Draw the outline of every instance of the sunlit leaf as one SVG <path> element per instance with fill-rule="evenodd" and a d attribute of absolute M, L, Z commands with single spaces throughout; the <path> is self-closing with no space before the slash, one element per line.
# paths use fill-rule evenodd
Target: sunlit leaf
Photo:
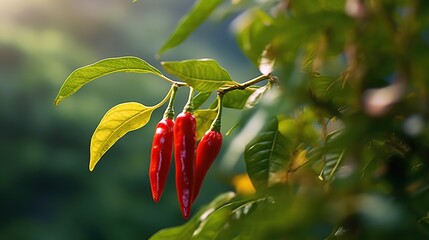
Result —
<path fill-rule="evenodd" d="M 259 69 L 262 74 L 267 75 L 271 74 L 273 70 L 275 62 L 275 54 L 274 49 L 271 44 L 268 44 L 263 51 L 259 60 Z"/>
<path fill-rule="evenodd" d="M 127 103 L 119 104 L 109 110 L 103 117 L 95 131 L 91 139 L 90 150 L 90 161 L 89 168 L 91 172 L 100 159 L 114 143 L 130 131 L 136 130 L 146 125 L 150 118 L 152 113 L 155 109 L 155 107 L 147 107 L 139 103 L 133 102 L 129 102 Z"/>
<path fill-rule="evenodd" d="M 270 175 L 283 169 L 289 157 L 289 154 L 287 150 L 287 142 L 285 138 L 278 130 L 278 120 L 275 118 L 267 123 L 265 128 L 246 146 L 244 153 L 244 159 L 246 163 L 247 171 L 252 182 L 256 189 L 262 189 L 268 187 Z"/>
<path fill-rule="evenodd" d="M 201 92 L 194 96 L 193 101 L 194 108 L 195 110 L 200 108 L 208 99 L 210 96 L 212 92 Z"/>
<path fill-rule="evenodd" d="M 230 77 L 229 73 L 223 68 L 214 60 L 210 59 L 201 59 L 197 60 L 189 60 L 174 62 L 163 62 L 161 63 L 165 70 L 171 74 L 180 78 L 191 86 L 197 91 L 202 92 L 207 92 L 214 91 L 223 86 L 227 84 L 234 84 L 233 80 Z"/>
<path fill-rule="evenodd" d="M 70 96 L 76 92 L 82 87 L 86 84 L 100 77 L 110 74 L 118 72 L 148 73 L 151 73 L 157 75 L 163 75 L 160 71 L 143 60 L 139 58 L 135 57 L 121 57 L 117 58 L 110 58 L 102 60 L 93 64 L 82 67 L 72 72 L 67 78 L 63 84 L 54 102 L 56 105 L 64 99 Z"/>
<path fill-rule="evenodd" d="M 212 123 L 216 117 L 217 115 L 217 110 L 213 109 L 205 109 L 201 110 L 197 110 L 193 113 L 196 118 L 197 124 L 197 140 L 201 139 L 205 133 L 210 128 Z"/>
<path fill-rule="evenodd" d="M 255 92 L 255 88 L 247 88 L 244 90 L 235 90 L 228 92 L 224 95 L 223 104 L 224 107 L 236 109 L 242 109 L 244 108 L 249 97 Z"/>
<path fill-rule="evenodd" d="M 217 7 L 223 0 L 198 0 L 191 9 L 180 21 L 174 32 L 163 46 L 159 52 L 159 54 L 178 45 L 186 39 L 200 24 L 204 22 L 207 18 Z"/>
<path fill-rule="evenodd" d="M 247 108 L 251 108 L 255 106 L 259 101 L 262 97 L 265 92 L 269 89 L 267 85 L 262 87 L 261 87 L 255 90 L 248 98 L 245 104 L 246 109 Z"/>

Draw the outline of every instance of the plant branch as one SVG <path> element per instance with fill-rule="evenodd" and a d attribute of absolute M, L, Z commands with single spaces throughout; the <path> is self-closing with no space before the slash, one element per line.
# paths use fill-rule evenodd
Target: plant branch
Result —
<path fill-rule="evenodd" d="M 187 83 L 183 82 L 181 82 L 175 81 L 162 74 L 161 75 L 157 75 L 159 76 L 163 79 L 174 85 L 177 85 L 178 87 L 185 86 L 190 86 Z"/>
<path fill-rule="evenodd" d="M 187 102 L 184 108 L 184 112 L 191 112 L 191 114 L 194 110 L 193 100 L 194 90 L 191 86 L 190 88 L 189 97 Z"/>
<path fill-rule="evenodd" d="M 158 108 L 167 102 L 167 99 L 168 101 L 172 93 L 176 91 L 175 88 L 176 90 L 177 86 L 176 84 L 173 84 L 170 89 L 166 96 L 165 96 L 163 100 L 162 100 L 157 104 L 152 107 L 154 108 Z"/>
<path fill-rule="evenodd" d="M 230 87 L 225 88 L 218 90 L 218 95 L 222 96 L 223 95 L 230 91 L 237 90 L 243 90 L 255 84 L 265 80 L 268 79 L 270 80 L 268 81 L 277 81 L 277 78 L 270 75 L 270 74 L 268 75 L 262 75 L 250 80 L 246 82 L 241 84 L 237 84 Z"/>

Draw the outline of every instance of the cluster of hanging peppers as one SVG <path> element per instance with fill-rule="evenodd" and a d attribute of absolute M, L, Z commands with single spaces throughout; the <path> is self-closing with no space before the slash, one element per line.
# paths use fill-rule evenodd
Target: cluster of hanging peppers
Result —
<path fill-rule="evenodd" d="M 192 102 L 193 90 L 191 89 L 188 102 L 184 108 L 183 112 L 178 115 L 174 122 L 174 111 L 173 106 L 174 100 L 178 87 L 173 85 L 173 89 L 168 106 L 161 121 L 157 124 L 153 140 L 149 173 L 153 201 L 158 202 L 160 199 L 166 182 L 174 147 L 174 152 L 176 175 L 176 187 L 178 199 L 182 215 L 186 219 L 189 217 L 192 205 L 199 193 L 202 183 L 207 172 L 219 153 L 222 143 L 222 136 L 220 132 L 221 122 L 222 100 L 222 96 L 218 96 L 218 113 L 210 128 L 197 145 L 196 126 L 196 120 L 193 114 L 193 106 Z"/>

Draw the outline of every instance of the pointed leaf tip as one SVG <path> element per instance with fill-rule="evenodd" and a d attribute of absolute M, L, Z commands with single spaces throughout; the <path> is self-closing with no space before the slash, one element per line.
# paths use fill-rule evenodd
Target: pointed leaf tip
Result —
<path fill-rule="evenodd" d="M 167 50 L 173 48 L 181 43 L 196 29 L 204 22 L 223 0 L 198 0 L 193 6 L 191 10 L 182 18 L 176 28 L 167 41 L 158 52 L 158 55 L 160 55 Z"/>
<path fill-rule="evenodd" d="M 77 69 L 70 74 L 65 81 L 60 89 L 58 94 L 54 101 L 55 105 L 57 105 L 64 99 L 72 95 L 76 92 L 82 87 L 88 83 L 94 80 L 103 76 L 118 72 L 148 73 L 154 74 L 160 76 L 163 74 L 160 71 L 145 61 L 139 58 L 135 57 L 119 57 L 117 58 L 110 58 L 99 61 L 93 64 L 82 67 Z"/>
<path fill-rule="evenodd" d="M 147 107 L 139 103 L 133 102 L 128 102 L 117 105 L 110 109 L 104 116 L 97 127 L 91 139 L 90 148 L 90 159 L 89 170 L 92 172 L 95 166 L 104 154 L 121 138 L 128 132 L 141 128 L 147 124 L 150 119 L 152 113 L 157 107 Z"/>

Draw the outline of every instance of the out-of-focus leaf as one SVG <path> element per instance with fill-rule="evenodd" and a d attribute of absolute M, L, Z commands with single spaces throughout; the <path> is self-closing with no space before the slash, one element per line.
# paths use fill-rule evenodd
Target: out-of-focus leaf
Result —
<path fill-rule="evenodd" d="M 251 239 L 249 238 L 242 238 L 244 233 L 247 237 L 254 229 L 243 229 L 244 226 L 239 225 L 240 221 L 251 216 L 261 205 L 268 203 L 266 198 L 255 199 L 249 198 L 236 201 L 231 201 L 234 195 L 231 193 L 227 193 L 220 196 L 207 206 L 202 209 L 186 223 L 181 226 L 165 229 L 158 232 L 152 236 L 149 240 L 180 239 L 198 240 L 203 239 L 219 240 L 228 239 Z"/>
<path fill-rule="evenodd" d="M 336 172 L 339 168 L 344 156 L 344 149 L 343 144 L 339 143 L 344 140 L 342 140 L 341 135 L 342 131 L 335 131 L 327 135 L 324 145 L 317 147 L 312 148 L 308 153 L 308 160 L 314 163 L 318 163 L 318 162 L 322 165 L 320 173 L 319 178 L 324 181 L 331 181 L 335 176 Z"/>
<path fill-rule="evenodd" d="M 129 102 L 127 103 L 119 104 L 109 110 L 104 116 L 92 136 L 90 146 L 90 161 L 89 168 L 91 172 L 100 159 L 117 141 L 127 133 L 140 128 L 147 124 L 150 119 L 152 113 L 157 107 L 147 107 L 139 103 L 133 102 Z"/>
<path fill-rule="evenodd" d="M 344 0 L 322 0 L 320 1 L 312 2 L 300 1 L 296 3 L 292 9 L 295 13 L 301 14 L 304 13 L 308 14 L 309 13 L 314 13 L 312 14 L 322 11 L 344 11 Z"/>
<path fill-rule="evenodd" d="M 299 145 L 312 146 L 316 146 L 319 141 L 320 135 L 319 130 L 315 128 L 315 124 L 317 120 L 316 114 L 311 108 L 306 108 L 296 113 L 295 117 L 291 118 L 280 118 L 278 128 L 280 133 L 290 139 L 291 147 L 290 145 L 291 150 L 295 149 L 299 147 Z"/>
<path fill-rule="evenodd" d="M 275 55 L 274 50 L 271 44 L 268 44 L 263 51 L 259 60 L 259 68 L 260 72 L 264 75 L 268 75 L 272 73 L 274 67 L 275 61 Z"/>
<path fill-rule="evenodd" d="M 209 92 L 214 91 L 227 84 L 236 84 L 230 77 L 229 73 L 223 68 L 214 60 L 210 59 L 199 59 L 197 60 L 191 60 L 168 62 L 163 62 L 161 63 L 165 70 L 171 74 L 180 78 L 187 83 L 197 91 L 202 92 Z"/>
<path fill-rule="evenodd" d="M 249 97 L 255 92 L 255 88 L 247 88 L 244 90 L 235 90 L 227 92 L 224 96 L 223 102 L 223 106 L 229 108 L 238 109 L 242 109 L 244 108 Z"/>
<path fill-rule="evenodd" d="M 210 96 L 212 92 L 201 92 L 194 96 L 193 101 L 193 105 L 195 110 L 199 109 L 207 100 Z"/>
<path fill-rule="evenodd" d="M 217 110 L 215 109 L 203 109 L 201 110 L 196 110 L 194 113 L 197 123 L 197 140 L 201 139 L 205 133 L 211 126 L 212 122 L 213 122 L 217 115 Z"/>
<path fill-rule="evenodd" d="M 245 105 L 246 108 L 251 108 L 255 106 L 259 101 L 263 95 L 268 89 L 268 85 L 264 86 L 255 90 L 248 98 Z"/>
<path fill-rule="evenodd" d="M 336 81 L 330 77 L 324 76 L 320 76 L 316 75 L 318 76 L 313 76 L 310 81 L 311 86 L 314 93 L 317 97 L 322 98 L 326 98 L 329 92 L 332 88 Z"/>
<path fill-rule="evenodd" d="M 259 61 L 262 54 L 267 45 L 270 44 L 276 33 L 276 31 L 273 25 L 273 18 L 261 10 L 257 9 L 253 9 L 243 13 L 234 22 L 234 30 L 237 36 L 237 40 L 241 49 L 246 55 L 255 65 L 259 66 Z"/>
<path fill-rule="evenodd" d="M 223 0 L 198 0 L 191 9 L 180 21 L 174 32 L 160 50 L 159 53 L 160 54 L 178 45 L 186 39 L 198 26 L 204 22 L 207 18 L 219 5 Z"/>
<path fill-rule="evenodd" d="M 235 176 L 232 180 L 232 185 L 234 186 L 237 193 L 246 195 L 255 193 L 255 189 L 247 173 L 246 173 Z"/>
<path fill-rule="evenodd" d="M 149 240 L 179 239 L 202 239 L 196 237 L 203 227 L 208 218 L 218 209 L 224 206 L 230 202 L 235 195 L 234 193 L 230 192 L 219 195 L 212 202 L 205 206 L 194 215 L 188 222 L 181 226 L 163 229 L 153 235 Z"/>
<path fill-rule="evenodd" d="M 343 50 L 346 39 L 344 34 L 337 34 L 349 31 L 353 23 L 350 20 L 344 13 L 344 11 L 333 11 L 329 12 L 320 12 L 312 14 L 305 14 L 297 16 L 293 18 L 282 18 L 276 21 L 276 28 L 272 30 L 275 35 L 272 46 L 278 52 L 282 52 L 283 59 L 279 60 L 283 61 L 296 59 L 299 47 L 309 48 L 307 47 L 314 47 L 323 39 L 329 42 L 335 42 L 329 50 L 329 54 L 338 54 Z M 330 35 L 326 35 L 328 31 Z"/>
<path fill-rule="evenodd" d="M 270 175 L 281 170 L 285 167 L 285 163 L 289 158 L 289 154 L 287 150 L 287 142 L 285 138 L 278 130 L 278 120 L 275 118 L 267 123 L 265 128 L 246 146 L 244 153 L 244 158 L 249 176 L 253 184 L 257 190 L 266 188 L 269 184 Z"/>
<path fill-rule="evenodd" d="M 145 61 L 139 58 L 135 57 L 121 57 L 117 58 L 111 58 L 105 59 L 90 65 L 79 68 L 72 72 L 67 78 L 63 84 L 54 102 L 56 106 L 64 99 L 70 96 L 79 90 L 83 86 L 91 81 L 103 76 L 114 73 L 119 72 L 147 73 L 150 73 L 161 76 L 162 74 L 160 71 Z"/>

